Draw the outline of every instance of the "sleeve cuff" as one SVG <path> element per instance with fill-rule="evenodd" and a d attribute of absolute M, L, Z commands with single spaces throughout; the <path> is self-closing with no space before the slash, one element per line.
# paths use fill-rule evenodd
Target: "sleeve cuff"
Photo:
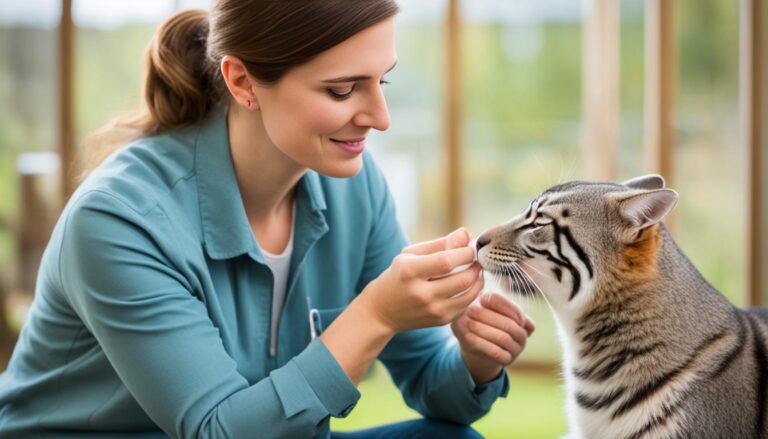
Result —
<path fill-rule="evenodd" d="M 327 416 L 344 417 L 348 415 L 356 404 L 360 397 L 360 393 L 333 356 L 320 339 L 316 338 L 303 352 L 287 363 L 284 367 L 274 370 L 270 375 L 288 418 L 307 409 L 317 408 Z M 314 395 L 309 399 L 307 395 Z"/>
<path fill-rule="evenodd" d="M 461 356 L 459 349 L 455 349 L 458 365 L 455 376 L 457 384 L 467 389 L 472 394 L 482 410 L 489 410 L 497 398 L 501 397 L 506 398 L 509 391 L 509 379 L 506 369 L 503 367 L 501 373 L 491 381 L 487 383 L 476 385 Z"/>
<path fill-rule="evenodd" d="M 476 386 L 474 391 L 476 395 L 482 399 L 484 394 L 489 394 L 494 400 L 498 397 L 506 398 L 509 391 L 509 380 L 507 372 L 505 368 L 503 368 L 500 374 L 490 382 L 482 384 Z"/>

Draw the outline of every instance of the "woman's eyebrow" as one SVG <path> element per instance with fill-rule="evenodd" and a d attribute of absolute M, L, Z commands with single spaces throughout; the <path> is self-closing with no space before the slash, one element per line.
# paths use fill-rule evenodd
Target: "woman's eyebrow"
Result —
<path fill-rule="evenodd" d="M 373 79 L 369 76 L 365 75 L 356 75 L 354 76 L 348 76 L 335 78 L 322 81 L 322 82 L 327 83 L 340 83 L 353 82 Z M 397 60 L 385 73 L 389 73 L 390 71 L 394 69 L 397 64 Z"/>

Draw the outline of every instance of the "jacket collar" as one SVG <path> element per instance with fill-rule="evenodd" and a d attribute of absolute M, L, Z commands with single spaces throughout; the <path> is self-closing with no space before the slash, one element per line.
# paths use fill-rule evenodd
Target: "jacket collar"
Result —
<path fill-rule="evenodd" d="M 263 262 L 261 252 L 249 224 L 238 185 L 233 164 L 228 136 L 226 108 L 213 109 L 200 127 L 195 144 L 195 162 L 200 212 L 205 250 L 212 259 L 228 259 L 247 253 L 253 254 L 258 261 Z M 314 213 L 314 217 L 324 223 L 324 217 L 322 213 L 326 208 L 325 199 L 318 174 L 310 169 L 300 180 L 297 187 L 296 201 L 297 215 L 294 227 L 298 228 L 302 220 L 298 213 L 309 211 Z"/>

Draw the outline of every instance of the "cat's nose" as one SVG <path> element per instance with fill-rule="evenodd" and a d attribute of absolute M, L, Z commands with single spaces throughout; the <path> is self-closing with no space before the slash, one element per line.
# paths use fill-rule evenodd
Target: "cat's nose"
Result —
<path fill-rule="evenodd" d="M 477 240 L 476 247 L 477 247 L 477 251 L 480 251 L 481 248 L 490 243 L 490 238 L 486 237 L 485 235 L 481 235 Z"/>

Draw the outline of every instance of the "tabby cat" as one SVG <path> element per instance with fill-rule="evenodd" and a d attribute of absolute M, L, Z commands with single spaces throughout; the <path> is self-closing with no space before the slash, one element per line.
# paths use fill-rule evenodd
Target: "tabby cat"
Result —
<path fill-rule="evenodd" d="M 677 203 L 677 192 L 664 188 L 664 179 L 654 174 L 618 184 L 576 181 L 557 185 L 540 194 L 524 212 L 478 237 L 478 259 L 486 271 L 504 277 L 512 293 L 545 297 L 554 314 L 563 348 L 570 437 L 587 439 L 598 438 L 768 438 L 768 343 L 768 309 L 737 309 L 706 281 L 678 247 L 661 221 Z"/>

